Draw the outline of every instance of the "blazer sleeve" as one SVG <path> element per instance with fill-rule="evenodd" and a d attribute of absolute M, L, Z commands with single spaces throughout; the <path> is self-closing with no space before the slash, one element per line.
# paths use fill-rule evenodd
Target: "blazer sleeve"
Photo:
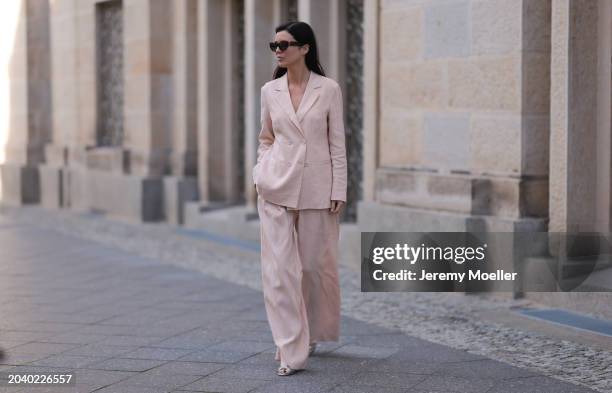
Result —
<path fill-rule="evenodd" d="M 258 166 L 261 161 L 273 143 L 275 138 L 272 128 L 272 122 L 267 104 L 264 90 L 264 86 L 262 86 L 260 94 L 260 105 L 261 109 L 260 122 L 261 125 L 258 137 L 258 143 L 256 164 L 253 169 L 253 180 L 256 184 Z"/>
<path fill-rule="evenodd" d="M 343 112 L 343 101 L 342 92 L 340 87 L 337 83 L 334 88 L 334 94 L 329 113 L 329 121 L 328 136 L 331 160 L 332 160 L 332 185 L 331 200 L 340 200 L 346 202 L 347 186 L 347 165 L 345 141 L 345 132 Z"/>

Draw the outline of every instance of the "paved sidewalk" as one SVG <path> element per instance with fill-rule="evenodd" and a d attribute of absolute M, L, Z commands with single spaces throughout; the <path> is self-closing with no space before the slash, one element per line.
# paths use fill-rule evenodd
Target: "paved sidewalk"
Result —
<path fill-rule="evenodd" d="M 0 345 L 9 355 L 0 362 L 0 371 L 75 371 L 76 387 L 0 388 L 0 392 L 168 392 L 183 391 L 206 392 L 505 392 L 596 392 L 587 388 L 567 383 L 481 356 L 409 336 L 398 330 L 387 329 L 343 316 L 341 343 L 327 343 L 309 360 L 308 369 L 290 377 L 275 376 L 277 362 L 273 360 L 274 346 L 267 322 L 261 292 L 193 270 L 142 257 L 91 241 L 0 216 Z"/>

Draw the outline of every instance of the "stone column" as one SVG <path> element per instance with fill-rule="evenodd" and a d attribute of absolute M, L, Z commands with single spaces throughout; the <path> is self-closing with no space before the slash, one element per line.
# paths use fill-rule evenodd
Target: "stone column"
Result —
<path fill-rule="evenodd" d="M 171 175 L 164 177 L 164 214 L 167 221 L 173 224 L 182 224 L 184 220 L 184 203 L 188 200 L 197 200 L 197 101 L 197 24 L 198 0 L 172 0 L 173 28 L 173 68 L 172 72 L 173 80 L 173 115 L 171 133 L 172 138 Z"/>
<path fill-rule="evenodd" d="M 343 87 L 343 82 L 345 78 L 345 36 L 344 29 L 346 25 L 346 6 L 344 0 L 332 0 L 328 1 L 310 0 L 298 0 L 298 18 L 303 21 L 309 23 L 314 31 L 317 40 L 320 62 L 324 69 L 327 76 L 337 81 Z"/>
<path fill-rule="evenodd" d="M 258 137 L 261 125 L 260 118 L 260 89 L 267 81 L 271 80 L 275 64 L 274 53 L 268 48 L 268 42 L 273 40 L 275 33 L 274 28 L 279 22 L 280 0 L 245 0 L 245 99 L 246 167 L 245 186 L 247 203 L 250 209 L 255 209 L 256 192 L 253 185 L 252 176 L 252 169 L 256 161 L 256 152 L 258 144 Z"/>
<path fill-rule="evenodd" d="M 237 82 L 242 71 L 239 64 L 239 55 L 245 48 L 236 44 L 240 41 L 238 33 L 239 2 L 234 0 L 211 0 L 200 3 L 198 26 L 199 43 L 198 52 L 199 63 L 198 70 L 198 180 L 200 199 L 204 205 L 215 201 L 224 203 L 237 201 L 242 195 L 241 190 L 244 184 L 238 177 L 240 158 L 239 139 L 243 137 L 237 131 L 243 126 L 239 122 L 241 106 L 239 99 L 239 90 L 242 84 Z"/>
<path fill-rule="evenodd" d="M 173 20 L 173 79 L 174 93 L 173 108 L 174 106 L 172 133 L 172 174 L 179 176 L 195 176 L 197 172 L 197 45 L 197 24 L 198 0 L 172 0 Z"/>
<path fill-rule="evenodd" d="M 289 0 L 271 0 L 274 14 L 274 19 L 273 23 L 270 27 L 272 37 L 274 37 L 275 32 L 274 30 L 276 26 L 286 22 L 291 18 L 291 14 L 292 10 L 289 3 Z M 297 17 L 297 8 L 295 11 Z"/>
<path fill-rule="evenodd" d="M 597 220 L 595 230 L 599 232 L 610 232 L 612 228 L 612 159 L 611 155 L 612 149 L 612 118 L 611 114 L 612 104 L 612 69 L 611 65 L 612 53 L 612 1 L 598 1 L 598 35 L 597 108 L 597 174 L 595 195 L 597 199 L 595 208 Z"/>
<path fill-rule="evenodd" d="M 551 98 L 550 169 L 550 213 L 549 231 L 554 232 L 574 232 L 593 231 L 602 226 L 601 220 L 609 221 L 608 214 L 599 215 L 597 211 L 597 162 L 596 158 L 598 125 L 597 121 L 598 71 L 598 2 L 579 0 L 560 0 L 552 2 Z M 607 150 L 608 155 L 610 146 L 608 141 Z M 608 122 L 607 128 L 610 133 Z"/>
<path fill-rule="evenodd" d="M 606 1 L 598 1 L 599 10 L 598 36 L 599 49 L 598 60 L 598 141 L 597 145 L 598 149 L 597 155 L 598 159 L 598 177 L 597 182 L 598 188 L 596 193 L 598 197 L 597 204 L 598 217 L 608 217 L 600 219 L 596 230 L 600 232 L 612 232 L 612 226 L 612 101 L 612 2 Z"/>
<path fill-rule="evenodd" d="M 130 172 L 142 176 L 160 176 L 169 171 L 169 152 L 172 123 L 171 99 L 172 95 L 172 2 L 164 0 L 124 0 L 125 72 L 125 138 L 124 145 L 130 152 Z"/>
<path fill-rule="evenodd" d="M 8 78 L 5 82 L 6 106 L 9 112 L 5 114 L 7 121 L 5 128 L 6 142 L 4 149 L 4 161 L 0 167 L 0 194 L 3 203 L 14 205 L 40 202 L 40 187 L 38 167 L 44 160 L 44 145 L 50 136 L 51 128 L 50 79 L 49 5 L 46 1 L 18 0 L 4 11 L 4 26 L 14 26 L 14 32 L 7 32 L 4 39 L 13 41 L 4 43 L 9 54 L 7 60 Z"/>
<path fill-rule="evenodd" d="M 109 152 L 95 149 L 98 117 L 97 76 L 96 53 L 97 49 L 96 16 L 96 0 L 79 1 L 69 0 L 58 0 L 51 3 L 52 48 L 53 122 L 53 138 L 46 147 L 46 162 L 41 168 L 42 203 L 46 207 L 54 208 L 67 207 L 77 210 L 87 211 L 91 206 L 91 189 L 89 183 L 93 177 L 87 173 L 90 166 L 114 167 L 119 173 L 122 169 L 122 160 L 114 160 L 115 156 Z"/>
<path fill-rule="evenodd" d="M 577 232 L 598 232 L 609 239 L 610 226 L 611 126 L 611 77 L 610 73 L 612 4 L 608 1 L 566 0 L 553 0 L 552 6 L 551 50 L 550 153 L 549 232 L 562 232 L 568 235 L 562 237 L 550 236 L 549 251 L 553 256 L 543 270 L 548 272 L 552 263 L 557 263 L 558 277 L 568 278 L 566 273 L 579 272 L 590 273 L 596 264 L 605 260 L 594 256 L 606 254 L 608 246 L 600 246 L 595 237 Z M 596 310 L 596 304 L 610 304 L 610 294 L 586 293 L 578 291 L 558 293 L 534 292 L 526 293 L 529 299 L 555 307 L 567 308 L 582 312 Z M 567 280 L 562 287 L 568 285 Z"/>
<path fill-rule="evenodd" d="M 70 0 L 59 0 L 50 3 L 50 17 L 52 48 L 52 72 L 50 78 L 52 82 L 53 134 L 45 148 L 46 162 L 40 166 L 41 188 L 41 202 L 44 207 L 55 208 L 72 206 L 77 209 L 86 209 L 85 198 L 79 197 L 87 194 L 87 190 L 78 182 L 70 182 L 69 166 L 75 170 L 83 170 L 86 164 L 85 146 L 95 144 L 95 107 L 96 103 L 95 90 L 95 12 L 91 1 L 81 2 Z"/>
<path fill-rule="evenodd" d="M 375 196 L 375 182 L 376 170 L 379 161 L 378 156 L 379 151 L 378 142 L 379 116 L 379 58 L 379 0 L 364 0 L 364 28 L 363 35 L 364 39 L 363 48 L 364 52 L 363 69 L 363 160 L 363 201 L 373 201 Z"/>

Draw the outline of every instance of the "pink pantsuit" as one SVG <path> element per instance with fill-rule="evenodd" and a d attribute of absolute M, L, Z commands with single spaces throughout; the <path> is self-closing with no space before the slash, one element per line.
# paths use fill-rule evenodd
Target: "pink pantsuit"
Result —
<path fill-rule="evenodd" d="M 293 108 L 286 75 L 268 82 L 261 89 L 261 127 L 256 165 L 253 169 L 253 178 L 258 194 L 257 206 L 260 219 L 262 283 L 266 310 L 274 341 L 280 351 L 281 363 L 296 369 L 306 368 L 309 342 L 338 341 L 340 326 L 340 292 L 337 261 L 339 233 L 339 214 L 330 212 L 331 200 L 346 201 L 347 171 L 342 93 L 336 81 L 311 71 L 304 94 L 296 112 Z"/>

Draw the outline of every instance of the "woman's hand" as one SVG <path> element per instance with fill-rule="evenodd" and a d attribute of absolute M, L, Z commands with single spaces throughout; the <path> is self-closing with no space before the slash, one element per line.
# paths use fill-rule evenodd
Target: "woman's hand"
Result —
<path fill-rule="evenodd" d="M 336 200 L 332 200 L 331 203 L 330 213 L 339 213 L 345 204 L 345 202 L 344 201 Z"/>

